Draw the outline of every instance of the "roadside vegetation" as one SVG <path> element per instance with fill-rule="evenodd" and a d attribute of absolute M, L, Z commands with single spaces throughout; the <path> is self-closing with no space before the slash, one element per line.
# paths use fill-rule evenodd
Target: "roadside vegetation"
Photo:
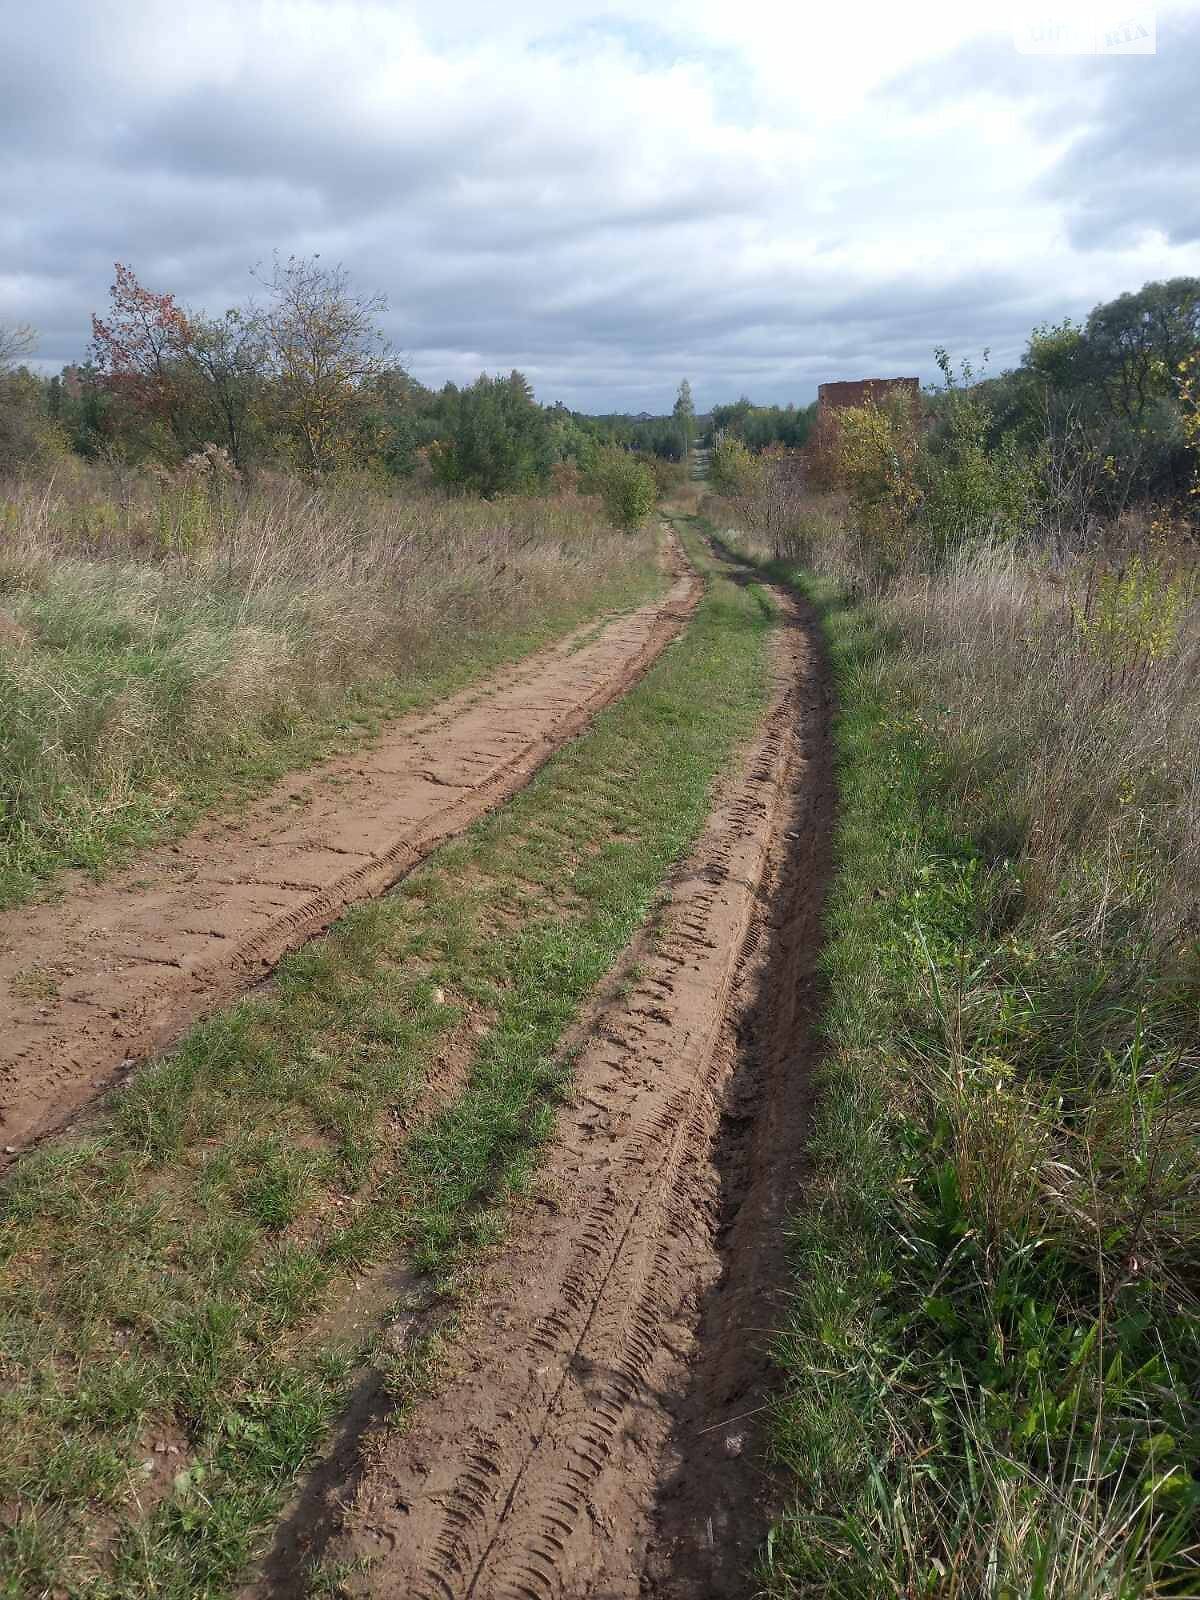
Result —
<path fill-rule="evenodd" d="M 823 617 L 838 685 L 839 867 L 828 923 L 826 1042 L 810 1204 L 793 1225 L 794 1277 L 778 1354 L 772 1441 L 792 1494 L 761 1558 L 765 1593 L 847 1600 L 1124 1600 L 1200 1593 L 1200 558 L 1200 280 L 1155 284 L 1032 336 L 1020 366 L 994 379 L 941 353 L 938 391 L 820 414 L 741 402 L 698 418 L 685 380 L 669 417 L 593 418 L 537 403 L 521 373 L 428 391 L 393 361 L 375 330 L 380 304 L 357 296 L 337 268 L 277 262 L 252 303 L 212 320 L 120 270 L 87 362 L 47 381 L 22 366 L 28 331 L 0 329 L 0 904 L 16 901 L 68 863 L 100 870 L 140 845 L 611 607 L 638 601 L 658 582 L 645 525 L 697 439 L 711 444 L 712 524 L 753 559 L 807 590 Z M 693 625 L 641 683 L 505 808 L 281 967 L 272 989 L 205 1023 L 86 1126 L 25 1156 L 0 1189 L 0 1595 L 179 1599 L 230 1594 L 365 1367 L 403 1404 L 419 1360 L 383 1335 L 365 1349 L 332 1330 L 354 1284 L 381 1262 L 407 1261 L 451 1314 L 478 1251 L 498 1238 L 570 1076 L 557 1048 L 569 1021 L 649 910 L 664 874 L 700 828 L 716 777 L 761 710 L 768 617 L 754 592 L 716 577 Z"/>
<path fill-rule="evenodd" d="M 249 486 L 203 462 L 164 479 L 71 464 L 49 481 L 0 488 L 0 905 L 13 903 L 62 866 L 104 869 L 141 844 L 186 826 L 205 808 L 256 788 L 378 728 L 381 720 L 446 693 L 501 661 L 516 658 L 596 613 L 642 600 L 660 583 L 653 538 L 618 532 L 595 498 L 564 494 L 490 501 L 389 494 L 360 482 L 315 486 L 295 477 L 260 477 Z"/>
<path fill-rule="evenodd" d="M 1038 587 L 985 561 L 927 588 L 850 609 L 836 591 L 818 590 L 837 665 L 843 810 L 828 954 L 828 1049 L 812 1211 L 795 1221 L 796 1297 L 777 1347 L 783 1386 L 776 1410 L 776 1451 L 803 1486 L 767 1561 L 771 1594 L 1122 1597 L 1196 1592 L 1200 1358 L 1195 1296 L 1200 1156 L 1197 1038 L 1199 973 L 1195 920 L 1196 634 L 1163 682 L 1106 701 L 1087 647 L 1045 618 L 1030 634 Z"/>
<path fill-rule="evenodd" d="M 128 466 L 152 464 L 172 471 L 202 453 L 215 453 L 238 474 L 270 468 L 326 479 L 332 474 L 369 473 L 381 483 L 439 490 L 449 496 L 539 494 L 589 474 L 600 450 L 630 452 L 661 478 L 682 462 L 697 428 L 686 379 L 672 415 L 586 415 L 560 404 L 540 405 L 523 373 L 482 374 L 471 384 L 431 388 L 416 379 L 392 351 L 380 328 L 387 297 L 358 291 L 343 268 L 311 257 L 275 257 L 270 267 L 254 271 L 255 293 L 218 316 L 182 305 L 169 289 L 144 286 L 131 267 L 117 262 L 106 308 L 93 316 L 91 345 L 53 377 L 42 376 L 28 365 L 39 346 L 34 329 L 0 325 L 0 479 L 50 470 L 70 456 Z"/>
<path fill-rule="evenodd" d="M 991 389 L 950 373 L 931 427 L 913 431 L 909 408 L 866 407 L 840 416 L 819 493 L 782 465 L 753 456 L 736 495 L 706 507 L 732 541 L 807 590 L 823 615 L 837 681 L 841 810 L 825 966 L 828 1011 L 811 1206 L 793 1224 L 795 1282 L 778 1336 L 774 1447 L 792 1493 L 764 1554 L 761 1581 L 771 1596 L 1119 1599 L 1200 1592 L 1200 716 L 1200 579 L 1193 497 L 1195 414 L 1193 353 L 1144 367 L 1146 426 L 1131 460 L 1089 461 L 1101 429 L 1126 427 L 1109 402 L 1131 396 L 1097 354 L 1112 307 L 1086 332 L 1037 333 L 1021 383 L 1049 346 L 1095 360 L 1084 393 L 1050 385 L 1036 403 L 1065 424 L 1030 448 L 992 423 L 1012 380 Z M 1190 298 L 1194 348 L 1200 294 Z"/>
<path fill-rule="evenodd" d="M 527 1183 L 570 1077 L 558 1043 L 577 1010 L 646 917 L 665 874 L 703 826 L 714 782 L 762 711 L 771 618 L 759 592 L 715 575 L 692 625 L 638 685 L 504 808 L 437 853 L 393 895 L 353 912 L 329 936 L 284 961 L 270 990 L 206 1021 L 163 1062 L 146 1068 L 84 1132 L 50 1140 L 22 1160 L 0 1189 L 3 1465 L 0 1469 L 0 1595 L 52 1594 L 100 1600 L 151 1594 L 170 1600 L 230 1594 L 365 1366 L 401 1401 L 411 1390 L 415 1357 L 382 1333 L 364 1349 L 337 1329 L 336 1310 L 376 1262 L 405 1260 L 425 1277 L 420 1299 L 451 1312 L 478 1250 L 500 1237 L 511 1197 Z"/>
<path fill-rule="evenodd" d="M 0 906 L 15 903 L 67 865 L 101 871 L 140 846 L 378 726 L 381 719 L 430 700 L 598 614 L 645 598 L 660 580 L 645 527 L 659 497 L 674 488 L 683 471 L 646 436 L 538 403 L 520 372 L 431 392 L 394 361 L 376 325 L 384 302 L 357 294 L 342 269 L 292 257 L 259 276 L 259 298 L 215 317 L 186 309 L 120 264 L 85 362 L 45 379 L 21 364 L 37 346 L 32 330 L 0 327 Z"/>

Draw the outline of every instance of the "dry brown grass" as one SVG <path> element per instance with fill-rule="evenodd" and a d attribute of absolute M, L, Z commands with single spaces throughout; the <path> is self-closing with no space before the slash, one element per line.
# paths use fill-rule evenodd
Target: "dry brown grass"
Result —
<path fill-rule="evenodd" d="M 1161 948 L 1200 931 L 1200 559 L 1185 539 L 1164 539 L 1161 524 L 1128 512 L 1103 542 L 1080 549 L 974 541 L 934 563 L 916 547 L 899 571 L 882 563 L 852 524 L 844 499 L 796 486 L 782 511 L 756 502 L 709 502 L 705 510 L 761 559 L 779 558 L 833 579 L 848 595 L 870 599 L 894 635 L 911 685 L 932 701 L 931 716 L 956 753 L 959 796 L 969 822 L 998 849 L 1020 847 L 1027 900 L 1059 902 L 1065 879 L 1077 882 L 1097 938 L 1119 904 Z"/>
<path fill-rule="evenodd" d="M 652 582 L 652 539 L 613 532 L 593 500 L 575 495 L 486 502 L 391 494 L 362 482 L 315 488 L 297 479 L 263 478 L 250 488 L 203 467 L 167 480 L 69 464 L 48 483 L 0 485 L 0 838 L 7 848 L 0 899 L 23 893 L 35 878 L 66 863 L 100 866 L 116 852 L 191 814 L 231 777 L 262 776 L 313 758 L 315 734 L 350 733 L 561 632 L 601 607 L 628 602 Z"/>
<path fill-rule="evenodd" d="M 914 642 L 913 672 L 932 676 L 944 695 L 943 725 L 960 758 L 961 795 L 967 814 L 979 829 L 999 826 L 1024 845 L 1026 895 L 1051 914 L 1064 884 L 1080 877 L 1078 905 L 1086 904 L 1091 936 L 1104 943 L 1108 919 L 1118 907 L 1161 947 L 1196 931 L 1197 886 L 1200 882 L 1200 616 L 1194 572 L 1180 576 L 1186 598 L 1171 637 L 1158 648 L 1144 636 L 1140 608 L 1116 606 L 1108 630 L 1089 628 L 1098 583 L 1114 571 L 1103 555 L 1089 555 L 1049 569 L 1006 549 L 984 547 L 963 551 L 941 574 L 909 577 L 887 594 L 885 610 Z M 1144 604 L 1153 612 L 1163 610 L 1172 575 L 1165 565 L 1153 570 Z M 1001 786 L 1007 792 L 1007 817 L 996 817 L 996 795 Z"/>

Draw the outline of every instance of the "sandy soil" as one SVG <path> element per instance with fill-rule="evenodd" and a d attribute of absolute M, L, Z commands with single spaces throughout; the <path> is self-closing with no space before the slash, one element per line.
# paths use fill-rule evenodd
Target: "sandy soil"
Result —
<path fill-rule="evenodd" d="M 283 954 L 321 932 L 351 903 L 385 892 L 439 844 L 512 795 L 563 743 L 579 733 L 595 713 L 627 690 L 685 625 L 699 599 L 701 583 L 672 541 L 673 583 L 665 599 L 589 627 L 429 710 L 392 723 L 375 746 L 293 775 L 239 815 L 222 815 L 178 842 L 145 852 L 133 868 L 99 886 L 74 878 L 61 899 L 0 915 L 0 1163 L 66 1121 L 201 1017 L 264 977 Z"/>
<path fill-rule="evenodd" d="M 610 983 L 584 1022 L 575 1084 L 536 1196 L 494 1269 L 457 1379 L 418 1408 L 403 1432 L 379 1430 L 353 1453 L 340 1441 L 341 1481 L 327 1469 L 281 1529 L 260 1594 L 299 1594 L 304 1561 L 346 1562 L 345 1593 L 431 1600 L 591 1600 L 650 1595 L 667 1600 L 716 1600 L 754 1592 L 748 1569 L 776 1502 L 762 1437 L 768 1341 L 783 1272 L 784 1219 L 797 1200 L 813 1053 L 814 965 L 827 878 L 833 797 L 825 680 L 813 623 L 799 602 L 777 595 L 787 623 L 778 631 L 770 713 L 722 793 L 696 850 L 674 878 L 660 925 L 631 952 L 633 986 Z"/>

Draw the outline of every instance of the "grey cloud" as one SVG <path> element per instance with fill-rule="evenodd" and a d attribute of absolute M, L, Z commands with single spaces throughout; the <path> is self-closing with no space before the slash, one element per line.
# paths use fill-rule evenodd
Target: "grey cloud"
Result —
<path fill-rule="evenodd" d="M 40 326 L 42 360 L 56 364 L 80 356 L 118 258 L 186 303 L 217 311 L 252 292 L 249 268 L 276 247 L 343 260 L 362 289 L 389 294 L 388 335 L 429 383 L 521 365 L 544 396 L 593 409 L 664 407 L 687 371 L 703 405 L 746 389 L 762 399 L 807 401 L 824 378 L 908 371 L 930 378 L 935 343 L 968 356 L 991 344 L 997 365 L 1016 357 L 1031 326 L 1154 276 L 1139 265 L 1078 273 L 1088 288 L 1069 292 L 1046 266 L 1040 209 L 1062 216 L 1088 252 L 1150 225 L 1183 242 L 1196 238 L 1200 186 L 1186 165 L 1200 144 L 1184 81 L 1200 78 L 1192 40 L 1137 76 L 1138 60 L 1076 66 L 1021 57 L 987 39 L 897 79 L 847 123 L 796 137 L 756 126 L 747 103 L 735 127 L 685 99 L 692 121 L 673 126 L 657 108 L 672 80 L 653 78 L 660 42 L 627 70 L 609 53 L 589 78 L 578 35 L 565 34 L 561 60 L 543 17 L 531 46 L 506 36 L 479 56 L 479 34 L 464 29 L 436 60 L 436 85 L 397 72 L 393 97 L 357 93 L 361 60 L 347 31 L 345 55 L 279 51 L 196 69 L 171 49 L 171 11 L 156 0 L 113 0 L 102 30 L 90 0 L 50 0 L 0 63 L 0 251 L 0 314 Z M 1076 136 L 1064 159 L 1036 192 L 1032 175 L 1015 188 L 1027 244 L 1000 263 L 976 262 L 968 210 L 996 204 L 990 178 L 966 151 L 923 126 L 923 111 L 965 94 L 1013 98 L 1046 137 Z M 752 93 L 738 65 L 694 67 Z M 1114 157 L 1131 142 L 1141 155 L 1128 171 Z"/>
<path fill-rule="evenodd" d="M 1016 50 L 1011 34 L 989 33 L 967 41 L 896 74 L 881 87 L 880 95 L 916 112 L 988 94 L 1009 99 L 1026 100 L 1072 92 L 1082 73 L 1081 64 L 1076 58 L 1027 55 Z"/>
<path fill-rule="evenodd" d="M 1144 230 L 1157 230 L 1175 245 L 1200 242 L 1200 16 L 1175 13 L 1159 20 L 1156 56 L 1107 58 L 1093 63 L 1099 91 L 1090 117 L 1046 182 L 1045 191 L 1063 205 L 1073 243 L 1085 250 L 1134 241 Z"/>
<path fill-rule="evenodd" d="M 1068 142 L 1068 148 L 1035 191 L 1061 205 L 1072 243 L 1082 250 L 1127 246 L 1148 230 L 1160 232 L 1171 244 L 1188 244 L 1200 238 L 1200 15 L 1177 9 L 1159 17 L 1156 55 L 1086 57 L 1021 55 L 1006 35 L 983 36 L 894 77 L 884 88 L 885 96 L 915 112 L 992 95 L 1020 104 L 1033 130 L 1048 143 Z"/>

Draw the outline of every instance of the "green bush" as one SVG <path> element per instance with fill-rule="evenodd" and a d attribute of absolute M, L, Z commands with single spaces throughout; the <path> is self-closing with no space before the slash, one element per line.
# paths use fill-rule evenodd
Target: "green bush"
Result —
<path fill-rule="evenodd" d="M 449 491 L 475 493 L 489 498 L 497 495 L 536 492 L 545 486 L 553 463 L 548 412 L 535 401 L 531 387 L 523 375 L 515 371 L 505 378 L 481 376 L 474 384 L 445 398 L 445 433 L 431 445 L 430 460 L 436 480 Z"/>
<path fill-rule="evenodd" d="M 726 434 L 712 447 L 709 463 L 709 479 L 716 493 L 730 495 L 743 495 L 754 491 L 761 484 L 763 473 L 762 461 L 735 435 Z"/>
<path fill-rule="evenodd" d="M 648 464 L 655 480 L 656 493 L 658 500 L 666 499 L 679 492 L 687 480 L 687 472 L 682 463 L 655 454 L 648 457 Z"/>
<path fill-rule="evenodd" d="M 936 353 L 946 384 L 936 402 L 936 428 L 922 443 L 916 474 L 923 494 L 920 521 L 933 548 L 946 551 L 971 535 L 983 533 L 1006 539 L 1028 531 L 1037 515 L 1045 462 L 1042 447 L 1021 446 L 1012 432 L 993 440 L 994 421 L 991 401 L 985 385 L 975 382 L 976 374 L 964 363 L 961 380 L 955 375 L 945 350 Z"/>
<path fill-rule="evenodd" d="M 636 455 L 616 447 L 598 451 L 589 476 L 589 486 L 600 495 L 606 514 L 613 525 L 627 531 L 635 530 L 644 524 L 654 509 L 657 499 L 657 486 L 654 471 L 648 463 Z"/>

